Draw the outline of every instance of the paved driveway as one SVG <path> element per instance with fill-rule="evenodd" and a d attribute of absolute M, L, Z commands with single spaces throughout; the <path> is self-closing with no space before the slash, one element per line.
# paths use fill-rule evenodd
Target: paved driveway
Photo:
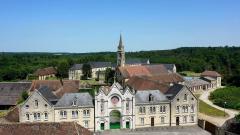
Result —
<path fill-rule="evenodd" d="M 218 117 L 208 116 L 203 114 L 199 114 L 199 118 L 206 120 L 218 126 L 219 127 L 221 127 L 225 122 L 225 121 L 234 117 L 240 112 L 236 110 L 226 109 L 225 108 L 225 112 L 229 114 L 229 117 Z M 213 90 L 208 90 L 203 92 L 201 96 L 199 98 L 205 102 L 206 103 L 213 107 L 218 109 L 224 111 L 224 108 L 221 107 L 213 104 L 208 98 L 211 92 L 212 92 L 217 89 L 211 89 Z"/>
<path fill-rule="evenodd" d="M 96 133 L 96 135 L 211 135 L 210 133 L 204 130 L 197 126 L 188 126 L 186 127 L 159 127 L 149 128 L 137 129 L 133 131 L 129 130 L 115 130 L 105 131 L 100 133 Z"/>

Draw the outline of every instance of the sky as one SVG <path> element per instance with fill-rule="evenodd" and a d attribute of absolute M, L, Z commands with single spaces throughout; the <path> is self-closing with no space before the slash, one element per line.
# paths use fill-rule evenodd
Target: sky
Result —
<path fill-rule="evenodd" d="M 122 35 L 126 51 L 157 50 L 173 49 L 179 47 L 226 46 L 240 46 L 240 0 L 0 0 L 0 52 L 72 52 L 76 53 L 108 51 L 117 51 L 120 32 Z"/>

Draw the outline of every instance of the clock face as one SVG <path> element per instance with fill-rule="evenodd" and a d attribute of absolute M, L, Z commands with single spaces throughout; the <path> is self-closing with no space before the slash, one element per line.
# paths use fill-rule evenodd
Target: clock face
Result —
<path fill-rule="evenodd" d="M 119 102 L 119 98 L 117 96 L 113 96 L 111 99 L 111 101 L 113 104 L 117 104 Z"/>

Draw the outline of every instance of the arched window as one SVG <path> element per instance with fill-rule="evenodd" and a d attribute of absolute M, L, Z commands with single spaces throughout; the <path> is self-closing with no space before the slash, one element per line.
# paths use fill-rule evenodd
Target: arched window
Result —
<path fill-rule="evenodd" d="M 130 102 L 129 98 L 127 98 L 126 101 L 126 110 L 129 111 L 129 108 L 130 104 L 129 106 Z"/>
<path fill-rule="evenodd" d="M 72 106 L 76 106 L 77 102 L 77 97 L 74 97 L 74 98 L 72 102 Z"/>
<path fill-rule="evenodd" d="M 38 107 L 38 100 L 36 100 L 34 101 L 35 107 Z"/>

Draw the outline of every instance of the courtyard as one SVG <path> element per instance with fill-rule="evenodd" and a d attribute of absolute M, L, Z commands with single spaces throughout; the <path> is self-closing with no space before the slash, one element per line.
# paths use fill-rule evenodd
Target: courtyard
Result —
<path fill-rule="evenodd" d="M 120 129 L 114 130 L 110 130 L 101 132 L 97 132 L 96 135 L 145 135 L 149 134 L 154 135 L 194 135 L 211 135 L 210 133 L 204 130 L 197 126 L 190 126 L 184 127 L 181 126 L 177 127 L 159 127 L 141 128 L 133 130 L 118 130 Z"/>

